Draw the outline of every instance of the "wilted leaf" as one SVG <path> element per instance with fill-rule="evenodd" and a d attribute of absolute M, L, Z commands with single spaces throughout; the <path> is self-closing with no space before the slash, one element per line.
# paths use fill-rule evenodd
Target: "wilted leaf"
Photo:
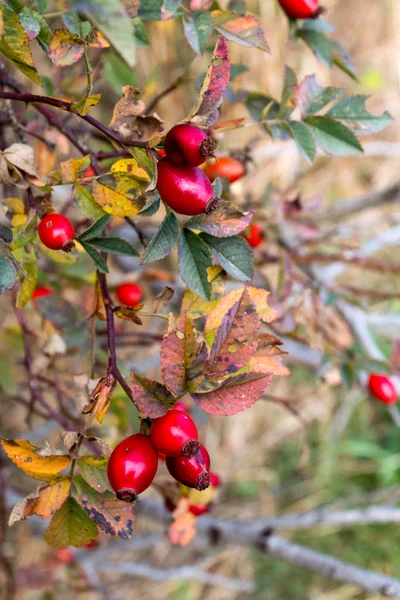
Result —
<path fill-rule="evenodd" d="M 209 127 L 218 120 L 219 113 L 218 108 L 222 102 L 224 92 L 229 83 L 230 75 L 230 65 L 225 37 L 220 36 L 215 47 L 208 70 L 205 77 L 196 103 L 189 116 L 190 120 L 201 126 Z"/>
<path fill-rule="evenodd" d="M 156 418 L 161 416 L 167 412 L 167 410 L 173 407 L 175 403 L 175 399 L 167 388 L 160 383 L 149 379 L 131 371 L 130 386 L 135 404 L 140 412 L 151 418 Z"/>
<path fill-rule="evenodd" d="M 81 158 L 72 158 L 66 161 L 60 162 L 60 168 L 63 178 L 63 183 L 69 183 L 74 182 L 81 177 L 84 172 L 89 168 L 90 164 L 90 156 L 88 155 Z"/>
<path fill-rule="evenodd" d="M 110 485 L 108 481 L 107 472 L 108 458 L 103 456 L 97 458 L 89 455 L 81 457 L 78 461 L 78 464 L 82 478 L 95 490 L 99 493 L 103 493 L 106 491 L 111 491 Z"/>
<path fill-rule="evenodd" d="M 88 114 L 93 106 L 96 106 L 99 102 L 101 98 L 101 94 L 94 94 L 85 98 L 81 101 L 77 103 L 72 104 L 70 110 L 74 113 L 84 116 Z"/>
<path fill-rule="evenodd" d="M 248 408 L 256 402 L 271 382 L 272 375 L 265 376 L 264 374 L 256 373 L 246 373 L 230 378 L 223 382 L 219 388 L 211 392 L 205 393 L 192 394 L 192 396 L 198 406 L 206 412 L 213 415 L 224 416 L 234 415 Z"/>
<path fill-rule="evenodd" d="M 240 281 L 250 281 L 253 276 L 253 254 L 247 242 L 242 237 L 238 236 L 227 237 L 221 238 L 215 237 L 203 232 L 200 236 L 207 245 L 215 259 L 228 274 Z"/>
<path fill-rule="evenodd" d="M 8 456 L 19 468 L 23 470 L 26 475 L 43 481 L 52 480 L 57 474 L 63 470 L 70 464 L 71 460 L 69 456 L 59 455 L 48 456 L 44 457 L 37 454 L 37 448 L 25 440 L 19 440 L 3 439 L 1 443 Z"/>
<path fill-rule="evenodd" d="M 193 319 L 196 319 L 207 315 L 215 308 L 218 303 L 218 298 L 211 301 L 207 301 L 202 299 L 196 294 L 190 290 L 186 290 L 182 301 L 181 310 L 182 313 L 187 311 Z"/>
<path fill-rule="evenodd" d="M 78 495 L 78 499 L 81 506 L 92 522 L 96 523 L 103 531 L 109 535 L 124 539 L 128 539 L 132 536 L 134 516 L 132 510 L 132 506 L 124 501 L 117 500 L 112 493 L 106 492 L 101 494 L 95 491 L 78 475 L 74 480 Z"/>
<path fill-rule="evenodd" d="M 250 223 L 254 215 L 252 211 L 245 214 L 240 211 L 231 203 L 221 200 L 210 214 L 205 214 L 193 217 L 186 222 L 185 227 L 205 232 L 215 237 L 222 238 L 237 235 L 246 229 Z"/>
<path fill-rule="evenodd" d="M 174 295 L 174 291 L 170 286 L 165 286 L 161 292 L 156 296 L 152 299 L 153 312 L 157 313 L 167 306 Z"/>
<path fill-rule="evenodd" d="M 48 53 L 49 57 L 56 66 L 61 67 L 69 66 L 81 59 L 84 53 L 84 42 L 79 36 L 72 34 L 67 29 L 56 29 L 53 34 Z"/>
<path fill-rule="evenodd" d="M 220 309 L 225 306 L 222 299 L 214 310 L 207 317 L 204 331 L 207 341 L 212 340 L 209 363 L 207 370 L 207 379 L 214 380 L 219 380 L 228 375 L 236 372 L 246 365 L 256 350 L 257 346 L 255 334 L 260 327 L 261 323 L 254 305 L 246 290 L 238 290 L 237 298 L 223 315 Z M 233 297 L 233 292 L 227 295 Z M 217 329 L 213 326 L 217 322 Z"/>
<path fill-rule="evenodd" d="M 4 150 L 3 154 L 8 164 L 34 177 L 37 175 L 36 170 L 34 150 L 33 148 L 27 144 L 19 143 L 14 143 Z"/>
<path fill-rule="evenodd" d="M 93 196 L 98 205 L 100 205 L 105 212 L 114 216 L 122 217 L 131 216 L 137 213 L 143 205 L 133 198 L 114 190 L 111 188 L 95 181 L 93 185 Z"/>
<path fill-rule="evenodd" d="M 160 357 L 162 378 L 165 384 L 174 395 L 178 397 L 183 395 L 187 391 L 195 391 L 199 386 L 205 377 L 206 365 L 208 355 L 207 348 L 204 342 L 198 339 L 194 327 L 193 321 L 186 311 L 180 317 L 178 323 L 171 322 L 163 339 L 161 347 L 161 353 Z"/>
<path fill-rule="evenodd" d="M 183 21 L 183 25 L 186 38 L 192 49 L 198 54 L 202 54 L 205 50 L 206 44 L 213 30 L 213 21 L 209 13 L 200 9 L 199 11 L 193 12 L 184 16 Z"/>
<path fill-rule="evenodd" d="M 115 316 L 123 320 L 129 321 L 134 323 L 138 325 L 142 325 L 142 321 L 138 313 L 144 305 L 139 305 L 135 307 L 120 306 L 114 310 Z"/>
<path fill-rule="evenodd" d="M 127 85 L 122 88 L 123 96 L 115 105 L 112 118 L 110 124 L 110 128 L 121 133 L 121 128 L 125 125 L 127 117 L 136 117 L 140 115 L 144 112 L 145 108 L 144 102 L 138 98 L 142 93 L 137 89 Z"/>
<path fill-rule="evenodd" d="M 266 40 L 264 32 L 259 21 L 254 16 L 247 14 L 241 14 L 230 11 L 215 10 L 211 12 L 211 16 L 214 23 L 215 28 L 228 39 L 245 46 L 258 48 L 270 53 L 270 49 Z"/>
<path fill-rule="evenodd" d="M 84 414 L 94 414 L 99 422 L 102 423 L 105 414 L 111 402 L 111 397 L 116 385 L 116 381 L 110 373 L 108 376 L 100 379 L 92 393 L 88 403 L 83 407 L 82 412 Z"/>
<path fill-rule="evenodd" d="M 176 544 L 181 546 L 185 546 L 189 544 L 196 534 L 196 518 L 193 514 L 189 512 L 185 512 L 176 518 L 168 528 L 168 536 L 171 543 Z"/>
<path fill-rule="evenodd" d="M 287 354 L 279 348 L 277 344 L 283 343 L 275 336 L 261 332 L 257 337 L 257 349 L 250 361 L 248 367 L 249 372 L 269 374 L 273 375 L 286 376 L 290 374 L 290 370 L 280 362 Z"/>
<path fill-rule="evenodd" d="M 61 437 L 65 448 L 67 452 L 71 452 L 71 450 L 76 448 L 74 448 L 79 440 L 80 435 L 76 432 L 70 431 L 66 431 L 62 432 L 60 437 Z"/>
<path fill-rule="evenodd" d="M 17 273 L 15 267 L 10 259 L 6 255 L 1 253 L 0 256 L 0 294 L 4 293 L 13 287 L 17 277 Z"/>
<path fill-rule="evenodd" d="M 150 241 L 146 248 L 145 252 L 142 259 L 142 263 L 146 264 L 147 263 L 162 259 L 170 253 L 178 243 L 180 235 L 180 226 L 178 220 L 173 212 L 169 212 L 166 216 L 156 233 Z"/>
<path fill-rule="evenodd" d="M 269 292 L 263 289 L 259 288 L 255 288 L 251 286 L 247 286 L 246 289 L 250 297 L 256 308 L 258 315 L 262 321 L 266 323 L 270 323 L 277 318 L 277 311 L 273 308 L 268 306 L 268 297 L 270 294 Z"/>
<path fill-rule="evenodd" d="M 99 48 L 103 49 L 104 48 L 109 48 L 110 44 L 104 36 L 99 30 L 94 30 L 90 37 L 90 40 L 89 47 Z"/>
<path fill-rule="evenodd" d="M 180 274 L 187 287 L 202 298 L 208 300 L 211 294 L 211 285 L 208 279 L 207 269 L 212 266 L 211 256 L 205 243 L 195 234 L 189 230 L 184 229 L 180 237 L 179 252 L 179 266 Z"/>
<path fill-rule="evenodd" d="M 47 485 L 42 485 L 38 487 L 36 491 L 21 500 L 13 509 L 10 515 L 8 525 L 12 526 L 16 521 L 25 520 L 27 516 L 37 515 L 44 519 L 49 517 L 60 508 L 69 494 L 70 488 L 70 480 L 67 476 Z"/>
<path fill-rule="evenodd" d="M 56 511 L 51 520 L 49 526 L 45 532 L 44 537 L 45 541 L 51 546 L 55 548 L 66 548 L 71 545 L 77 547 L 86 545 L 94 539 L 98 534 L 97 526 L 86 514 L 74 498 L 70 497 L 66 499 L 61 508 Z"/>

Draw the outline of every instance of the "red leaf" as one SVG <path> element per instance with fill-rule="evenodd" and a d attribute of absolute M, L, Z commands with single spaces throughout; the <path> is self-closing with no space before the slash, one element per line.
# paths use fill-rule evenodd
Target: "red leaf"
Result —
<path fill-rule="evenodd" d="M 213 415 L 224 416 L 234 415 L 248 408 L 256 402 L 271 382 L 272 376 L 258 373 L 245 373 L 227 380 L 217 389 L 208 393 L 192 394 L 193 399 L 200 408 L 206 412 Z"/>
<path fill-rule="evenodd" d="M 165 414 L 169 408 L 173 407 L 175 403 L 175 399 L 167 388 L 162 384 L 139 375 L 132 371 L 131 372 L 130 387 L 132 392 L 135 404 L 140 412 L 151 418 L 156 418 Z"/>

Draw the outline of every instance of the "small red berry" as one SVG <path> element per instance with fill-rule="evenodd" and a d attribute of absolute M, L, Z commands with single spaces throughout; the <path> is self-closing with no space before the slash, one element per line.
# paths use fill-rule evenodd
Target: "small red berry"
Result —
<path fill-rule="evenodd" d="M 319 16 L 323 11 L 322 7 L 319 6 L 319 0 L 278 0 L 281 6 L 287 15 L 289 17 L 293 19 L 306 19 L 315 18 Z"/>
<path fill-rule="evenodd" d="M 75 558 L 74 554 L 68 549 L 66 548 L 61 548 L 63 549 L 58 549 L 55 553 L 57 560 L 65 564 L 70 564 L 74 562 Z"/>
<path fill-rule="evenodd" d="M 187 413 L 176 409 L 171 409 L 166 414 L 161 417 L 154 419 L 151 427 L 150 438 L 153 445 L 158 451 L 166 455 L 175 457 L 183 455 L 187 458 L 193 457 L 199 449 L 200 445 L 198 441 L 198 431 L 195 423 Z"/>
<path fill-rule="evenodd" d="M 126 283 L 119 285 L 116 289 L 116 294 L 119 302 L 126 306 L 134 307 L 138 305 L 142 297 L 142 292 L 141 288 L 137 285 L 132 283 Z"/>
<path fill-rule="evenodd" d="M 264 240 L 264 231 L 262 227 L 258 224 L 251 224 L 248 229 L 248 233 L 243 233 L 242 236 L 248 243 L 252 247 L 256 247 L 260 245 Z"/>
<path fill-rule="evenodd" d="M 209 180 L 202 170 L 197 167 L 188 167 L 184 168 L 175 166 L 166 157 L 158 162 L 157 168 L 158 174 L 157 188 L 163 201 L 171 208 L 178 213 L 186 215 L 197 215 L 211 212 L 219 199 L 214 194 L 213 189 Z"/>
<path fill-rule="evenodd" d="M 62 249 L 68 252 L 73 246 L 73 241 L 75 233 L 74 228 L 70 220 L 64 215 L 56 213 L 51 213 L 44 216 L 40 222 L 38 228 L 39 237 L 42 243 L 47 247 L 54 250 L 58 250 Z"/>
<path fill-rule="evenodd" d="M 154 479 L 158 465 L 158 455 L 150 440 L 146 435 L 138 433 L 131 436 L 119 443 L 113 451 L 109 460 L 107 474 L 111 487 L 115 490 L 118 499 L 128 502 L 132 502 L 136 500 L 138 495 L 148 488 Z"/>
<path fill-rule="evenodd" d="M 378 374 L 371 374 L 369 378 L 368 385 L 370 393 L 376 398 L 386 404 L 391 405 L 396 403 L 398 396 L 397 391 L 390 377 L 386 375 Z"/>
<path fill-rule="evenodd" d="M 196 489 L 200 491 L 204 490 L 210 486 L 210 476 L 209 472 L 210 464 L 210 457 L 205 447 L 200 443 L 200 448 L 195 456 L 189 459 L 182 456 L 178 457 L 167 457 L 166 461 L 166 465 L 171 475 L 180 483 L 188 487 Z"/>
<path fill-rule="evenodd" d="M 93 167 L 91 166 L 89 166 L 87 170 L 82 174 L 82 178 L 86 178 L 95 177 L 95 175 L 96 175 Z"/>
<path fill-rule="evenodd" d="M 210 162 L 204 167 L 204 171 L 210 180 L 214 181 L 218 176 L 224 179 L 227 179 L 229 183 L 232 183 L 239 179 L 245 175 L 245 167 L 242 162 L 232 157 L 226 156 L 218 158 L 215 162 Z"/>
<path fill-rule="evenodd" d="M 42 297 L 44 297 L 53 293 L 51 289 L 48 287 L 37 287 L 34 292 L 32 296 L 32 300 Z"/>
<path fill-rule="evenodd" d="M 200 516 L 208 512 L 208 505 L 189 505 L 189 512 L 196 516 Z"/>
<path fill-rule="evenodd" d="M 214 156 L 214 152 L 216 147 L 216 142 L 206 134 L 203 130 L 196 126 L 188 123 L 175 125 L 168 133 L 165 139 L 164 148 L 169 161 L 178 166 L 183 167 L 187 166 L 194 167 L 198 166 L 204 162 L 208 157 Z"/>
<path fill-rule="evenodd" d="M 158 149 L 157 152 L 160 157 L 163 158 L 166 156 L 166 153 L 164 149 Z"/>
<path fill-rule="evenodd" d="M 218 474 L 214 472 L 210 472 L 210 477 L 211 485 L 216 488 L 220 487 L 221 483 L 221 479 L 219 475 Z"/>

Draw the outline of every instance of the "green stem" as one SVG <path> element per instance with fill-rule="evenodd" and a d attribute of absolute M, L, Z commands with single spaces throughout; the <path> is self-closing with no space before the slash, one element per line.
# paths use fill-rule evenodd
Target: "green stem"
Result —
<path fill-rule="evenodd" d="M 87 99 L 91 96 L 93 88 L 93 74 L 91 65 L 89 60 L 86 40 L 83 39 L 83 36 L 81 22 L 79 22 L 79 30 L 80 36 L 84 42 L 84 60 L 87 79 L 86 93 L 83 102 L 86 103 Z"/>

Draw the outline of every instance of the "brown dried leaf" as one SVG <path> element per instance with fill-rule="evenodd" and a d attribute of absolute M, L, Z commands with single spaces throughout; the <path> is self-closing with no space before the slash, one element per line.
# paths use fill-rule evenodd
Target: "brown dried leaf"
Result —
<path fill-rule="evenodd" d="M 145 105 L 143 101 L 138 99 L 141 93 L 139 90 L 130 86 L 124 86 L 122 90 L 123 96 L 117 103 L 114 108 L 112 119 L 110 123 L 110 128 L 122 135 L 124 130 L 120 131 L 125 123 L 127 117 L 136 117 L 142 114 L 145 109 Z"/>
<path fill-rule="evenodd" d="M 186 391 L 195 391 L 204 379 L 206 370 L 207 352 L 207 348 L 204 342 L 199 340 L 194 328 L 194 324 L 192 319 L 186 311 L 181 316 L 177 325 L 170 319 L 170 325 L 161 345 L 161 354 L 160 356 L 162 377 L 165 384 L 176 397 L 182 396 Z"/>
<path fill-rule="evenodd" d="M 110 373 L 108 376 L 100 379 L 92 393 L 88 404 L 85 405 L 82 410 L 82 414 L 95 414 L 98 422 L 102 423 L 105 414 L 111 402 L 111 397 L 116 385 L 116 380 Z"/>
<path fill-rule="evenodd" d="M 14 507 L 10 515 L 8 524 L 11 526 L 16 522 L 23 520 L 27 517 L 35 514 L 44 519 L 49 517 L 59 509 L 69 494 L 70 488 L 70 480 L 67 476 L 49 485 L 42 485 L 37 488 L 35 492 L 24 498 Z"/>
<path fill-rule="evenodd" d="M 170 526 L 168 530 L 168 536 L 172 544 L 176 544 L 181 546 L 185 546 L 189 544 L 196 534 L 196 518 L 192 513 L 187 512 L 182 514 L 176 519 L 173 522 Z"/>
<path fill-rule="evenodd" d="M 132 322 L 138 325 L 142 325 L 142 321 L 138 315 L 138 310 L 141 310 L 143 307 L 143 305 L 139 305 L 133 308 L 131 307 L 117 307 L 113 313 L 119 318 L 127 321 Z"/>
<path fill-rule="evenodd" d="M 49 57 L 56 66 L 61 67 L 70 66 L 79 60 L 84 55 L 84 42 L 76 35 L 72 34 L 66 29 L 55 29 L 49 48 Z"/>
<path fill-rule="evenodd" d="M 248 408 L 256 402 L 271 382 L 272 376 L 263 374 L 249 372 L 230 378 L 223 382 L 219 388 L 213 391 L 205 393 L 192 394 L 192 396 L 198 406 L 206 412 L 213 415 L 224 416 L 234 415 Z"/>
<path fill-rule="evenodd" d="M 240 233 L 246 229 L 254 216 L 254 212 L 249 212 L 245 214 L 238 210 L 232 203 L 225 201 L 220 201 L 215 209 L 209 215 L 205 214 L 192 218 L 186 223 L 186 227 L 202 231 L 219 238 L 229 237 Z"/>
<path fill-rule="evenodd" d="M 248 367 L 249 371 L 257 373 L 266 373 L 274 375 L 285 376 L 290 375 L 290 370 L 285 366 L 281 364 L 280 360 L 287 356 L 287 353 L 283 351 L 275 345 L 265 344 L 263 346 L 263 341 L 259 340 L 257 349 L 250 361 Z"/>
<path fill-rule="evenodd" d="M 169 286 L 165 286 L 161 292 L 152 300 L 153 312 L 157 313 L 164 309 L 168 305 L 174 294 L 174 290 Z"/>
<path fill-rule="evenodd" d="M 167 410 L 173 407 L 175 403 L 175 399 L 167 388 L 160 383 L 149 379 L 131 371 L 130 386 L 135 404 L 140 412 L 151 418 L 156 418 L 165 414 Z"/>
<path fill-rule="evenodd" d="M 71 452 L 71 451 L 79 440 L 79 435 L 77 432 L 69 431 L 65 431 L 61 433 L 61 437 L 65 448 L 66 448 L 67 452 Z"/>
<path fill-rule="evenodd" d="M 9 165 L 22 171 L 33 177 L 37 176 L 35 161 L 35 156 L 33 147 L 27 144 L 21 143 L 14 143 L 4 150 L 3 155 Z"/>

